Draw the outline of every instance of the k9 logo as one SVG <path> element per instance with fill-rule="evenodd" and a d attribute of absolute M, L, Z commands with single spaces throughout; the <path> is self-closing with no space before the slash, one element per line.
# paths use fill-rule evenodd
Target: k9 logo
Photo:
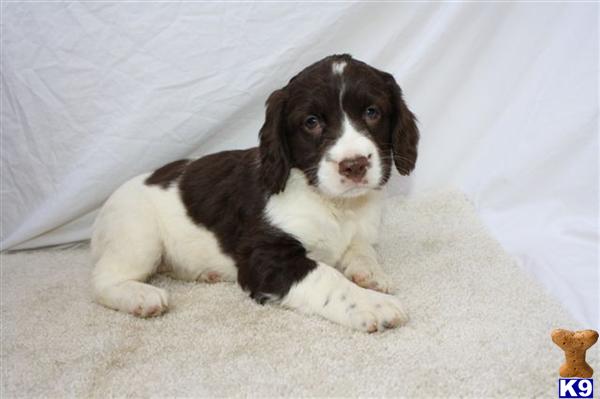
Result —
<path fill-rule="evenodd" d="M 572 379 L 559 379 L 558 392 L 559 398 L 593 398 L 593 379 L 582 379 L 574 378 Z"/>

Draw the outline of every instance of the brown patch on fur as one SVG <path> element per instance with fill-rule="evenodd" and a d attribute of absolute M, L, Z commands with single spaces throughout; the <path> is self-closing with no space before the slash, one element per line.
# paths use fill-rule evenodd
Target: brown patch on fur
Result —
<path fill-rule="evenodd" d="M 158 185 L 165 189 L 167 189 L 172 182 L 182 175 L 186 167 L 189 162 L 186 158 L 182 160 L 178 160 L 165 165 L 155 171 L 146 179 L 145 184 L 150 185 Z"/>

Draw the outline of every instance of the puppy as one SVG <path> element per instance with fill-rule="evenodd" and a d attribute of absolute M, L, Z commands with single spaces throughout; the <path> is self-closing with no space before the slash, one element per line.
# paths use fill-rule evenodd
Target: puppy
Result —
<path fill-rule="evenodd" d="M 144 282 L 156 272 L 165 272 L 178 279 L 206 282 L 235 281 L 260 304 L 270 301 L 359 330 L 371 332 L 400 326 L 408 318 L 397 298 L 389 294 L 391 282 L 378 263 L 374 245 L 377 240 L 383 188 L 390 176 L 393 163 L 401 174 L 408 175 L 415 166 L 419 135 L 414 116 L 403 101 L 401 90 L 391 75 L 345 55 L 333 55 L 307 67 L 282 88 L 272 93 L 266 103 L 266 119 L 260 131 L 258 148 L 221 152 L 193 160 L 179 160 L 127 181 L 111 195 L 101 210 L 94 225 L 91 248 L 94 262 L 93 287 L 96 301 L 105 306 L 142 317 L 156 316 L 168 309 L 167 291 Z"/>

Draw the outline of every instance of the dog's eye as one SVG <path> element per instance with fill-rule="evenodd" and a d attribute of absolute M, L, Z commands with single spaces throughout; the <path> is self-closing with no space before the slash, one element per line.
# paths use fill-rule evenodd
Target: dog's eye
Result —
<path fill-rule="evenodd" d="M 306 128 L 311 129 L 318 127 L 319 123 L 318 119 L 316 116 L 312 115 L 306 118 L 304 123 Z"/>
<path fill-rule="evenodd" d="M 376 106 L 373 105 L 366 108 L 365 112 L 365 116 L 368 120 L 372 121 L 376 121 L 380 118 L 381 114 L 379 110 Z"/>
<path fill-rule="evenodd" d="M 322 127 L 318 117 L 317 117 L 313 115 L 309 115 L 304 121 L 304 127 L 311 133 L 316 134 L 320 134 L 322 131 Z"/>

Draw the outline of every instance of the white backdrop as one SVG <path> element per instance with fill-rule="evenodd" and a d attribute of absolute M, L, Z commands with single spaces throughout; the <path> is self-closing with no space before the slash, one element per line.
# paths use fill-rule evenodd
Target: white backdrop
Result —
<path fill-rule="evenodd" d="M 284 3 L 224 4 L 196 3 L 2 3 L 2 249 L 26 248 L 88 239 L 95 210 L 119 184 L 132 176 L 178 158 L 255 145 L 266 96 L 307 65 L 329 54 L 345 52 L 394 74 L 404 90 L 408 104 L 419 118 L 422 136 L 418 166 L 409 183 L 414 192 L 457 186 L 469 196 L 494 235 L 522 266 L 562 302 L 585 327 L 598 327 L 598 5 L 592 3 L 566 4 L 518 4 Z M 397 194 L 405 186 L 397 177 L 390 191 Z"/>

